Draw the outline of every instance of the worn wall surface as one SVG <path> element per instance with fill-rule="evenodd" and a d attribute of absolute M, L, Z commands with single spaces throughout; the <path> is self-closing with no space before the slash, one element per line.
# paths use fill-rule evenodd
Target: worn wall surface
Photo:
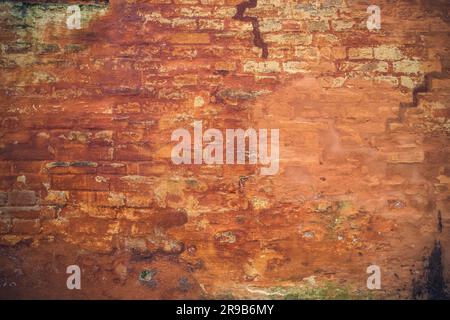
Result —
<path fill-rule="evenodd" d="M 449 145 L 450 67 L 450 3 L 446 1 L 260 0 L 115 0 L 107 1 L 0 1 L 0 176 L 0 298 L 143 298 L 441 298 L 450 279 Z M 256 165 L 174 165 L 171 160 L 171 132 L 178 128 L 192 129 L 193 120 L 202 120 L 204 128 L 280 128 L 280 169 L 276 175 L 263 176 Z M 66 266 L 79 265 L 82 271 L 82 290 L 67 290 Z M 368 291 L 366 267 L 376 264 L 382 269 L 382 290 Z M 381 7 L 382 30 L 368 31 L 366 23 L 370 3 Z M 73 3 L 81 5 L 81 29 L 66 28 L 67 7 Z"/>

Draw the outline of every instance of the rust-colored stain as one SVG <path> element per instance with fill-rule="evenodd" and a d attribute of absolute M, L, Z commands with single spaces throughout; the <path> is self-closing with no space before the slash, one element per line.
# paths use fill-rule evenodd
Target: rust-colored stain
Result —
<path fill-rule="evenodd" d="M 332 299 L 336 298 L 431 299 L 447 298 L 450 275 L 449 157 L 450 49 L 449 1 L 381 1 L 381 30 L 367 30 L 367 5 L 357 1 L 220 0 L 176 1 L 0 1 L 0 225 L 0 298 L 163 299 L 201 298 Z M 176 164 L 172 161 L 173 131 L 183 128 L 194 136 L 194 121 L 201 121 L 204 135 L 209 128 L 225 135 L 227 129 L 279 129 L 279 170 L 273 175 L 261 175 L 262 163 L 248 163 L 252 153 L 246 152 L 246 164 Z M 367 267 L 375 265 L 381 269 L 381 289 L 367 288 Z M 81 268 L 81 290 L 67 288 L 68 265 Z M 68 28 L 68 5 L 79 5 L 80 28 Z"/>

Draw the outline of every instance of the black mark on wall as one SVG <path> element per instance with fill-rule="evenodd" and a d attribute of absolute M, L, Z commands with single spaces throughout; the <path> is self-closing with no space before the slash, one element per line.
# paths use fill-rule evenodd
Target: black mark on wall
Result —
<path fill-rule="evenodd" d="M 267 59 L 268 55 L 268 46 L 264 41 L 261 35 L 260 29 L 259 22 L 257 17 L 245 16 L 244 14 L 246 9 L 253 8 L 257 7 L 257 0 L 251 0 L 240 3 L 236 6 L 237 12 L 233 18 L 240 21 L 251 22 L 253 27 L 254 45 L 262 49 L 262 57 Z"/>

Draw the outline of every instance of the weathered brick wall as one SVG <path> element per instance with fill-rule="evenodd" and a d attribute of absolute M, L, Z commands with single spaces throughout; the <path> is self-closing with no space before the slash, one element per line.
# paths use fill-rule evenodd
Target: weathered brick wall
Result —
<path fill-rule="evenodd" d="M 318 298 L 378 296 L 388 298 L 433 297 L 432 285 L 443 285 L 434 275 L 444 267 L 443 279 L 450 280 L 448 117 L 450 98 L 450 30 L 448 1 L 376 1 L 382 12 L 382 30 L 369 31 L 366 27 L 368 1 L 334 0 L 315 1 L 263 0 L 244 2 L 240 0 L 120 0 L 112 1 L 1 1 L 0 148 L 0 297 L 81 297 L 85 298 L 274 297 Z M 171 160 L 171 132 L 178 128 L 192 128 L 193 120 L 202 120 L 204 128 L 280 128 L 280 171 L 274 176 L 262 176 L 255 165 L 174 165 Z M 66 266 L 75 264 L 82 268 L 82 290 L 66 290 Z M 366 266 L 378 264 L 382 271 L 382 290 L 368 292 Z M 68 4 L 81 4 L 81 29 L 67 29 L 65 21 Z M 149 281 L 138 281 L 146 269 L 154 277 Z"/>

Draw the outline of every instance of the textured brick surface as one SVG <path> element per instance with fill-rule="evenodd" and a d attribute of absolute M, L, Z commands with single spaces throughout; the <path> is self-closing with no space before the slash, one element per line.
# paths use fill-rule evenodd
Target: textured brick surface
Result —
<path fill-rule="evenodd" d="M 307 1 L 166 0 L 112 1 L 4 1 L 0 3 L 1 48 L 0 65 L 0 279 L 13 279 L 17 286 L 0 290 L 0 297 L 157 298 L 289 297 L 306 298 L 332 298 L 343 292 L 350 297 L 425 298 L 430 264 L 427 259 L 440 241 L 445 282 L 450 280 L 449 150 L 450 60 L 448 1 L 377 1 L 382 11 L 382 29 L 374 32 L 366 29 L 368 2 L 347 0 Z M 192 128 L 193 120 L 202 120 L 206 128 L 280 128 L 280 171 L 274 176 L 262 176 L 254 165 L 174 165 L 171 161 L 171 132 L 178 128 Z M 65 268 L 75 263 L 83 269 L 83 291 L 65 290 Z M 366 287 L 366 266 L 378 264 L 382 271 L 382 290 L 369 292 Z M 81 29 L 68 30 L 65 23 L 67 5 L 81 3 Z M 142 270 L 157 270 L 154 284 L 147 286 L 137 281 Z"/>

